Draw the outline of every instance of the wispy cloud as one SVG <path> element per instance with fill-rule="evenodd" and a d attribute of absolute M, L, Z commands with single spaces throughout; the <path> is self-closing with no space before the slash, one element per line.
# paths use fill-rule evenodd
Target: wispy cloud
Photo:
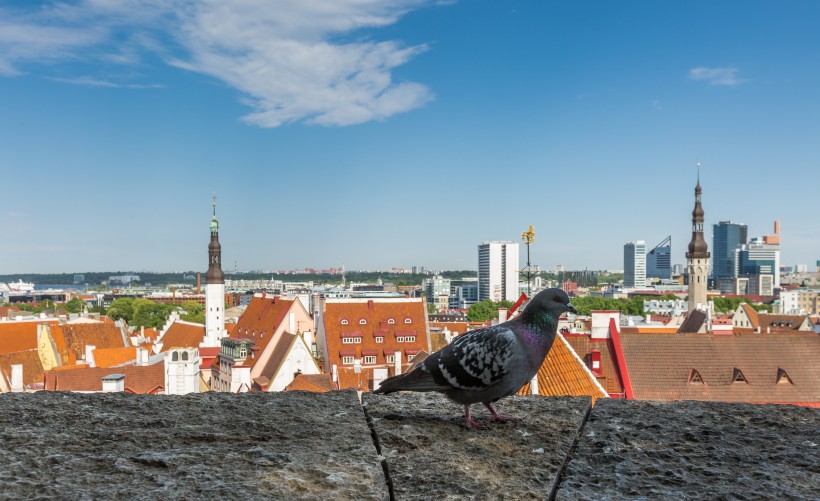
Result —
<path fill-rule="evenodd" d="M 662 103 L 658 100 L 651 100 L 650 105 L 651 103 L 652 108 L 658 111 L 662 111 L 663 110 Z"/>
<path fill-rule="evenodd" d="M 50 80 L 58 82 L 84 86 L 96 87 L 115 88 L 140 89 L 151 89 L 164 88 L 166 85 L 157 84 L 121 83 L 84 76 L 85 77 L 73 77 L 69 78 L 57 77 L 51 77 Z"/>
<path fill-rule="evenodd" d="M 75 61 L 100 65 L 131 66 L 142 64 L 147 54 L 155 55 L 174 67 L 211 76 L 242 92 L 242 99 L 253 111 L 242 118 L 245 122 L 267 128 L 293 122 L 328 125 L 348 125 L 381 119 L 422 106 L 434 97 L 430 89 L 421 83 L 394 81 L 393 70 L 427 50 L 426 45 L 406 46 L 397 40 L 374 40 L 375 29 L 391 25 L 411 10 L 438 3 L 434 0 L 284 0 L 273 2 L 266 0 L 188 0 L 171 4 L 161 0 L 83 0 L 75 4 L 59 3 L 50 8 L 27 11 L 0 10 L 0 75 L 18 75 L 33 63 L 52 65 Z M 87 68 L 82 75 L 67 75 L 65 70 L 51 79 L 66 83 L 102 87 L 145 88 L 145 85 L 123 83 L 88 75 Z"/>
<path fill-rule="evenodd" d="M 704 81 L 712 85 L 733 87 L 746 82 L 747 80 L 738 78 L 737 74 L 739 70 L 733 67 L 721 67 L 715 68 L 697 67 L 689 70 L 689 78 L 696 81 Z"/>

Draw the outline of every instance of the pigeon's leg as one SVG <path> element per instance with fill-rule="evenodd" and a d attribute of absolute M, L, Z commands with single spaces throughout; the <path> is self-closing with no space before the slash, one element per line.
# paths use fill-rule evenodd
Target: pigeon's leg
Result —
<path fill-rule="evenodd" d="M 512 416 L 500 415 L 492 406 L 490 402 L 484 402 L 485 407 L 489 410 L 492 416 L 491 421 L 504 422 L 516 420 L 519 418 Z"/>
<path fill-rule="evenodd" d="M 473 428 L 480 430 L 485 427 L 479 424 L 471 418 L 471 414 L 470 405 L 464 405 L 465 413 L 465 425 L 468 429 Z"/>

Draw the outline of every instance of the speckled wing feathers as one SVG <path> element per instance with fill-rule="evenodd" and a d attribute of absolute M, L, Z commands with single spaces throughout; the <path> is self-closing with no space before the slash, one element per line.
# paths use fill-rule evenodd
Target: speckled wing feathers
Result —
<path fill-rule="evenodd" d="M 508 328 L 496 328 L 487 330 L 472 336 L 468 335 L 460 336 L 434 356 L 428 357 L 422 364 L 422 369 L 432 375 L 437 383 L 464 390 L 482 390 L 493 385 L 502 379 L 513 369 L 512 365 L 515 361 L 516 335 Z"/>

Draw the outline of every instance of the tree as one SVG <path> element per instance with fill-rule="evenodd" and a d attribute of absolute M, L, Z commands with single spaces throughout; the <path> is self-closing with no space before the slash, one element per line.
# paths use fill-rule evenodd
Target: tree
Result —
<path fill-rule="evenodd" d="M 180 319 L 191 322 L 204 324 L 205 322 L 204 305 L 195 301 L 185 301 L 180 306 Z"/>
<path fill-rule="evenodd" d="M 513 306 L 512 302 L 506 300 L 502 300 L 497 302 L 488 299 L 474 304 L 469 309 L 467 315 L 467 319 L 472 322 L 485 322 L 493 318 L 497 318 L 499 308 L 509 308 Z"/>
<path fill-rule="evenodd" d="M 66 301 L 65 307 L 66 311 L 70 313 L 78 313 L 84 310 L 85 304 L 83 300 L 79 298 L 73 298 L 67 302 Z"/>
<path fill-rule="evenodd" d="M 126 321 L 126 323 L 130 324 L 134 313 L 134 299 L 130 298 L 120 298 L 113 301 L 107 310 L 107 314 L 111 319 L 116 320 L 122 319 Z"/>
<path fill-rule="evenodd" d="M 133 306 L 133 315 L 129 325 L 136 327 L 146 327 L 158 329 L 162 327 L 170 314 L 176 307 L 174 304 L 162 303 L 157 303 L 144 298 L 139 298 L 134 301 Z"/>

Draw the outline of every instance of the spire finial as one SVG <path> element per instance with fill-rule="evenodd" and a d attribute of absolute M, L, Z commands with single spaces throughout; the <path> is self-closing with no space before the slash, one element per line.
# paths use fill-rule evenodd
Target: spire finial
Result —
<path fill-rule="evenodd" d="M 213 210 L 213 214 L 215 217 L 216 198 L 217 200 L 216 194 L 214 191 L 212 194 L 213 203 L 212 201 Z"/>
<path fill-rule="evenodd" d="M 697 166 L 697 184 L 699 184 L 699 179 L 701 163 L 698 157 L 696 164 Z"/>

